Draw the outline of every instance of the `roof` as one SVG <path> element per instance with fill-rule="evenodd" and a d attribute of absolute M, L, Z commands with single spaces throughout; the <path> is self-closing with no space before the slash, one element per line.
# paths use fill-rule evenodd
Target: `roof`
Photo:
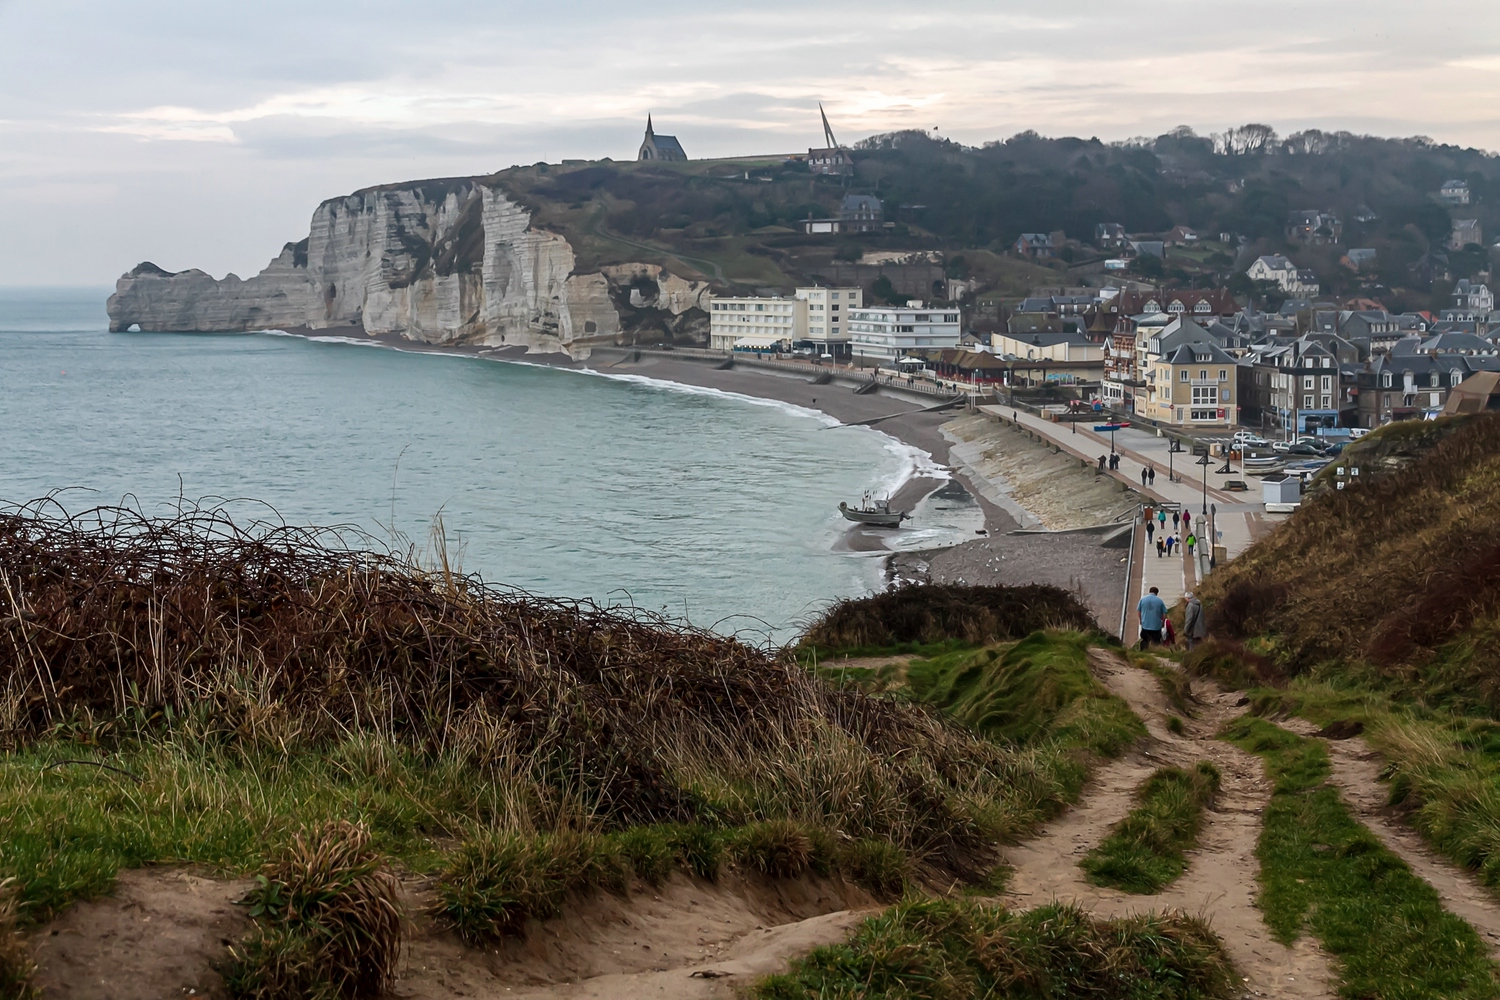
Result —
<path fill-rule="evenodd" d="M 652 134 L 647 139 L 658 151 L 680 155 L 686 158 L 686 154 L 676 136 L 656 134 Z"/>
<path fill-rule="evenodd" d="M 768 348 L 783 343 L 787 338 L 773 335 L 750 335 L 736 339 L 734 348 Z"/>
<path fill-rule="evenodd" d="M 1276 254 L 1258 256 L 1256 263 L 1265 263 L 1265 266 L 1273 270 L 1291 270 L 1295 269 L 1295 265 L 1284 255 Z"/>
<path fill-rule="evenodd" d="M 1425 352 L 1493 353 L 1497 350 L 1496 345 L 1473 334 L 1465 332 L 1440 332 L 1421 342 L 1419 349 Z"/>
<path fill-rule="evenodd" d="M 882 211 L 882 203 L 880 199 L 872 195 L 856 194 L 850 194 L 843 197 L 842 206 L 843 211 Z"/>
<path fill-rule="evenodd" d="M 1173 365 L 1206 364 L 1236 365 L 1236 359 L 1211 342 L 1200 341 L 1184 344 L 1168 357 L 1168 363 Z"/>
<path fill-rule="evenodd" d="M 1093 343 L 1086 338 L 1076 333 L 1056 332 L 1030 332 L 1015 334 L 1001 334 L 1012 340 L 1034 346 L 1049 347 L 1064 343 L 1075 346 L 1086 346 Z"/>
<path fill-rule="evenodd" d="M 1042 233 L 1022 233 L 1017 242 L 1024 242 L 1030 245 L 1045 246 L 1050 246 L 1052 243 L 1050 235 Z"/>
<path fill-rule="evenodd" d="M 1500 390 L 1500 372 L 1481 372 L 1470 376 L 1452 389 L 1446 402 L 1445 413 L 1476 413 L 1491 407 L 1491 400 Z"/>

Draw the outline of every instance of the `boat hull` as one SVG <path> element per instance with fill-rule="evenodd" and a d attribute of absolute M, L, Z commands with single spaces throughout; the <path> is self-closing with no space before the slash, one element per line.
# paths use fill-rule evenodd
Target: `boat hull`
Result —
<path fill-rule="evenodd" d="M 856 523 L 874 527 L 899 527 L 901 522 L 909 516 L 900 512 L 866 511 L 849 508 L 846 504 L 840 503 L 840 511 L 846 519 Z"/>

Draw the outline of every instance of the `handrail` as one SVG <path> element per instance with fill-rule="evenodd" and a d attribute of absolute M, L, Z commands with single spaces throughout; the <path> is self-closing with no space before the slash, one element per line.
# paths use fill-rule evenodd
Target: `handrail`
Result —
<path fill-rule="evenodd" d="M 1125 635 L 1125 631 L 1129 608 L 1129 599 L 1131 595 L 1131 580 L 1138 527 L 1140 523 L 1143 507 L 1137 507 L 1131 526 L 1131 531 L 1121 609 L 1118 633 L 1122 643 L 1128 644 Z"/>

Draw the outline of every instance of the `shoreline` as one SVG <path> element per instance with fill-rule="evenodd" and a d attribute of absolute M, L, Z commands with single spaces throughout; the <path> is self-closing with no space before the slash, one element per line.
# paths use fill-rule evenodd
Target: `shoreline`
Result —
<path fill-rule="evenodd" d="M 1021 526 L 1021 522 L 985 496 L 968 471 L 950 460 L 951 443 L 940 430 L 958 411 L 922 412 L 923 402 L 881 392 L 861 396 L 838 384 L 813 385 L 794 374 L 747 367 L 719 370 L 709 360 L 665 357 L 657 353 L 648 354 L 631 347 L 596 347 L 589 361 L 581 362 L 561 353 L 531 354 L 523 348 L 490 348 L 467 345 L 442 345 L 411 341 L 397 335 L 369 335 L 357 327 L 318 329 L 295 327 L 274 332 L 316 341 L 379 345 L 409 353 L 428 353 L 572 370 L 605 377 L 630 375 L 784 404 L 823 414 L 845 426 L 878 419 L 878 425 L 868 428 L 922 454 L 930 465 L 943 469 L 945 477 L 925 475 L 921 460 L 890 496 L 894 508 L 912 510 L 942 488 L 949 477 L 961 483 L 981 513 L 986 534 L 1006 533 Z M 864 553 L 884 551 L 896 556 L 902 552 L 880 543 L 883 534 L 854 527 L 845 534 L 845 550 Z"/>
<path fill-rule="evenodd" d="M 903 549 L 887 544 L 894 537 L 889 532 L 849 526 L 833 550 L 883 559 L 882 578 L 887 586 L 905 582 L 972 585 L 1049 584 L 1078 593 L 1105 628 L 1118 617 L 1125 570 L 1121 552 L 1103 547 L 1089 535 L 1011 534 L 1024 524 L 988 497 L 995 490 L 966 463 L 953 461 L 952 442 L 942 428 L 964 411 L 927 411 L 932 400 L 916 400 L 880 391 L 857 396 L 850 385 L 813 385 L 799 374 L 745 366 L 719 370 L 710 359 L 680 358 L 630 347 L 596 347 L 587 363 L 562 354 L 527 354 L 524 348 L 482 348 L 469 345 L 426 345 L 392 335 L 373 337 L 356 328 L 319 330 L 301 328 L 278 332 L 310 339 L 384 346 L 410 353 L 433 353 L 580 371 L 600 376 L 631 375 L 687 387 L 716 390 L 754 400 L 767 400 L 814 411 L 846 425 L 880 419 L 873 429 L 909 448 L 915 448 L 945 470 L 945 477 L 923 476 L 920 464 L 892 495 L 892 507 L 906 511 L 933 500 L 949 483 L 961 487 L 981 515 L 984 532 L 957 539 L 950 544 Z"/>

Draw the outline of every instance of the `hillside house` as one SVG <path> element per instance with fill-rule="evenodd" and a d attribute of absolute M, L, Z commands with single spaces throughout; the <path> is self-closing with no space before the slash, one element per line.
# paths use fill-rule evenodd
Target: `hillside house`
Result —
<path fill-rule="evenodd" d="M 1448 244 L 1449 249 L 1456 250 L 1461 250 L 1471 244 L 1484 245 L 1479 220 L 1475 219 L 1454 219 L 1452 229 Z"/>
<path fill-rule="evenodd" d="M 1471 204 L 1471 194 L 1470 189 L 1466 181 L 1462 179 L 1450 179 L 1441 186 L 1438 193 L 1439 199 L 1450 205 L 1461 206 Z"/>
<path fill-rule="evenodd" d="M 1200 239 L 1197 233 L 1188 227 L 1179 225 L 1175 227 L 1167 233 L 1163 241 L 1169 246 L 1180 247 L 1195 246 Z"/>
<path fill-rule="evenodd" d="M 1052 257 L 1055 252 L 1055 245 L 1050 235 L 1038 233 L 1023 233 L 1016 241 L 1012 248 L 1018 255 L 1034 259 Z"/>
<path fill-rule="evenodd" d="M 1452 309 L 1468 314 L 1465 318 L 1472 320 L 1487 317 L 1495 308 L 1495 297 L 1486 284 L 1473 282 L 1469 279 L 1461 279 L 1456 283 L 1453 293 Z"/>
<path fill-rule="evenodd" d="M 839 218 L 842 223 L 842 232 L 867 232 L 881 230 L 883 222 L 883 205 L 879 198 L 872 195 L 849 194 L 845 196 L 841 204 Z"/>
<path fill-rule="evenodd" d="M 1109 250 L 1122 248 L 1125 244 L 1128 237 L 1123 225 L 1116 223 L 1098 223 L 1095 228 L 1094 243 L 1102 249 Z"/>
<path fill-rule="evenodd" d="M 1377 251 L 1372 248 L 1351 248 L 1341 260 L 1344 265 L 1355 271 L 1373 270 L 1377 263 Z"/>
<path fill-rule="evenodd" d="M 1252 281 L 1266 281 L 1275 283 L 1282 292 L 1288 295 L 1300 297 L 1317 295 L 1320 290 L 1320 284 L 1312 272 L 1298 268 L 1286 256 L 1277 254 L 1258 257 L 1245 272 Z"/>
<path fill-rule="evenodd" d="M 1299 210 L 1289 213 L 1285 231 L 1287 241 L 1307 245 L 1317 245 L 1336 244 L 1342 241 L 1342 223 L 1333 213 L 1319 210 Z"/>
<path fill-rule="evenodd" d="M 997 354 L 1021 360 L 1047 360 L 1071 363 L 1097 362 L 1102 366 L 1105 360 L 1106 348 L 1077 333 L 1048 333 L 1014 334 L 997 332 L 991 335 L 991 348 Z"/>

